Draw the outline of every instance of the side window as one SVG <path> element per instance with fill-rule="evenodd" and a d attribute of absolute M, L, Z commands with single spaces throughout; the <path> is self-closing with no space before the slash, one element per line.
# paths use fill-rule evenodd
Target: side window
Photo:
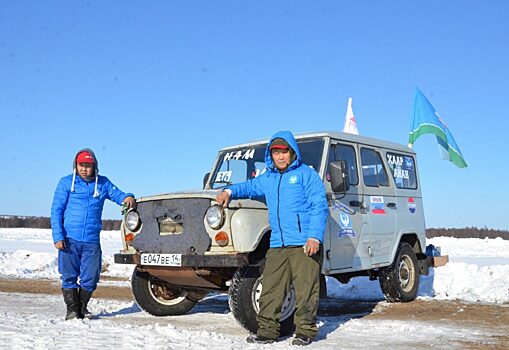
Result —
<path fill-rule="evenodd" d="M 372 149 L 361 148 L 361 159 L 363 180 L 365 185 L 372 187 L 384 186 L 388 186 L 388 178 L 387 173 L 383 165 L 382 159 L 379 153 Z"/>
<path fill-rule="evenodd" d="M 336 160 L 342 160 L 346 161 L 347 165 L 350 182 L 351 185 L 358 185 L 359 180 L 358 179 L 358 175 L 356 157 L 355 150 L 352 146 L 342 145 L 336 145 L 335 150 L 336 156 Z"/>
<path fill-rule="evenodd" d="M 329 164 L 333 161 L 343 160 L 346 161 L 347 167 L 349 173 L 350 185 L 358 185 L 359 182 L 358 177 L 358 173 L 357 166 L 355 149 L 351 146 L 343 145 L 332 145 L 329 151 L 329 157 L 327 165 L 327 170 L 326 175 L 327 181 L 330 181 Z"/>
<path fill-rule="evenodd" d="M 407 189 L 417 189 L 417 181 L 414 158 L 411 156 L 397 153 L 387 152 L 386 155 L 388 164 L 392 174 L 395 183 L 398 188 Z"/>

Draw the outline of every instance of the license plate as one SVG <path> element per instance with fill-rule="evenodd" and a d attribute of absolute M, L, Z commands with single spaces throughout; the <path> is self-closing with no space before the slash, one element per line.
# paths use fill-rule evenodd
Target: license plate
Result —
<path fill-rule="evenodd" d="M 141 254 L 141 265 L 167 266 L 181 266 L 181 260 L 182 254 Z"/>

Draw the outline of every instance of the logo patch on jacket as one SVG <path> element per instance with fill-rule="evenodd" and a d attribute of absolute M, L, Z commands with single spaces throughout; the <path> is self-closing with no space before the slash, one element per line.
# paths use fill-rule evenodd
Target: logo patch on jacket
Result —
<path fill-rule="evenodd" d="M 298 181 L 298 177 L 296 175 L 292 175 L 294 176 L 291 176 L 289 180 L 289 184 L 296 184 Z"/>

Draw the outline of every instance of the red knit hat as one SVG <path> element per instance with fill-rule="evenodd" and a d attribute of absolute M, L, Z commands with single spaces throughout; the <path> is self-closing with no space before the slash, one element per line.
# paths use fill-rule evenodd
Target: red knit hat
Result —
<path fill-rule="evenodd" d="M 93 164 L 95 163 L 94 158 L 89 152 L 85 151 L 79 153 L 76 158 L 76 162 L 79 164 L 80 163 L 88 163 Z"/>

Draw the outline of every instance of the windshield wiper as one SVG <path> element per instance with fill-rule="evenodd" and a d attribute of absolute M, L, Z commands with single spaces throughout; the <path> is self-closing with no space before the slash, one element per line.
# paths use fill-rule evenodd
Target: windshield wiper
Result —
<path fill-rule="evenodd" d="M 226 184 L 227 186 L 233 183 L 232 181 L 214 181 L 213 185 L 214 184 Z"/>

